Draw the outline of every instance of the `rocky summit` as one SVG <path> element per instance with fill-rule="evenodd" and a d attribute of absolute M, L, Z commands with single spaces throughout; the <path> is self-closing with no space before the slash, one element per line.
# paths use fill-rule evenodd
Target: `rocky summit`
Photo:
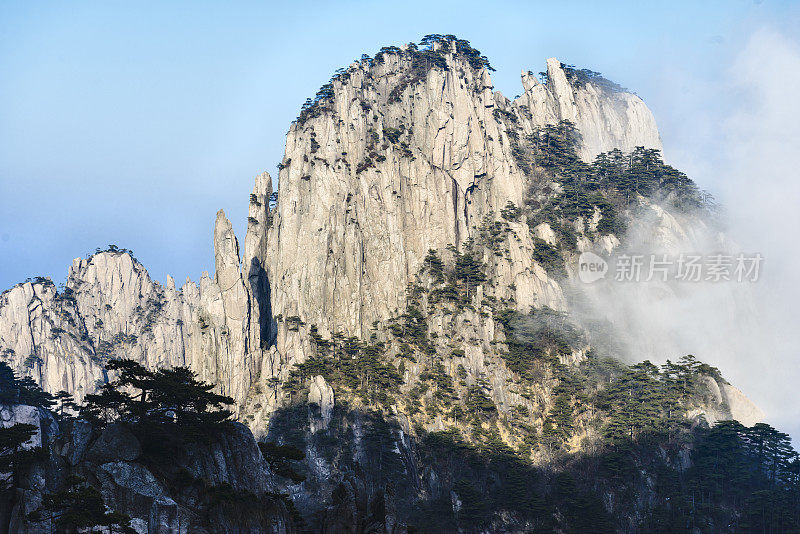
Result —
<path fill-rule="evenodd" d="M 256 176 L 242 248 L 224 212 L 217 213 L 213 234 L 215 273 L 196 282 L 154 281 L 129 250 L 114 246 L 73 262 L 63 288 L 44 278 L 28 279 L 0 295 L 0 354 L 8 369 L 1 424 L 9 429 L 19 422 L 36 427 L 29 446 L 41 452 L 16 472 L 3 508 L 1 532 L 51 532 L 33 513 L 63 488 L 97 488 L 107 508 L 125 515 L 136 532 L 629 532 L 726 531 L 748 526 L 759 509 L 747 488 L 780 492 L 789 465 L 752 453 L 758 439 L 786 452 L 784 436 L 760 422 L 764 414 L 714 368 L 687 354 L 664 354 L 657 343 L 633 358 L 624 348 L 624 327 L 585 314 L 589 297 L 577 280 L 581 253 L 613 254 L 638 246 L 649 252 L 678 252 L 706 246 L 730 247 L 709 199 L 686 175 L 664 163 L 655 118 L 640 98 L 595 72 L 548 59 L 544 73 L 522 72 L 523 93 L 512 101 L 493 88 L 490 61 L 461 38 L 433 35 L 401 47 L 389 46 L 338 71 L 302 109 L 289 130 L 275 190 L 268 172 Z M 178 408 L 140 412 L 123 397 L 138 388 L 142 404 L 176 392 L 177 383 L 217 396 L 186 414 L 226 405 L 231 420 L 208 437 L 206 420 L 183 424 Z M 707 478 L 720 446 L 749 478 L 735 492 Z M 152 446 L 148 424 L 185 434 L 169 466 Z M 83 485 L 68 486 L 71 474 L 83 477 Z"/>

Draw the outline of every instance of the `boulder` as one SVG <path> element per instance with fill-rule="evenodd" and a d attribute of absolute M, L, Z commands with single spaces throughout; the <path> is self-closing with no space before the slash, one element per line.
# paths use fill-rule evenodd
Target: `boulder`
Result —
<path fill-rule="evenodd" d="M 87 459 L 96 463 L 103 463 L 117 461 L 132 461 L 137 459 L 141 453 L 141 446 L 137 438 L 124 425 L 115 423 L 107 426 L 91 446 L 87 454 Z"/>
<path fill-rule="evenodd" d="M 78 419 L 71 422 L 68 433 L 66 435 L 65 442 L 62 448 L 61 453 L 67 460 L 70 465 L 75 466 L 82 460 L 90 443 L 93 430 L 91 424 L 83 420 Z"/>
<path fill-rule="evenodd" d="M 122 510 L 132 518 L 138 519 L 137 524 L 141 525 L 141 521 L 148 521 L 148 532 L 185 532 L 186 527 L 181 528 L 177 503 L 168 496 L 165 489 L 152 473 L 140 464 L 120 461 L 102 464 L 96 472 L 106 504 L 117 510 Z"/>

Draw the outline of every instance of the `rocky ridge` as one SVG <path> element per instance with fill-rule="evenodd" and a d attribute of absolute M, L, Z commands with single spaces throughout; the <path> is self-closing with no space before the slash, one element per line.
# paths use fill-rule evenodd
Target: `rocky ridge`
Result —
<path fill-rule="evenodd" d="M 145 269 L 127 252 L 111 249 L 73 263 L 63 292 L 46 280 L 36 279 L 11 288 L 0 297 L 0 349 L 17 373 L 30 375 L 48 391 L 68 390 L 79 398 L 106 380 L 102 365 L 105 359 L 126 356 L 151 366 L 186 365 L 236 400 L 240 418 L 262 434 L 272 411 L 283 402 L 282 387 L 294 366 L 316 355 L 311 327 L 325 340 L 339 334 L 367 340 L 373 335 L 391 345 L 389 357 L 396 358 L 400 350 L 387 331 L 388 323 L 408 309 L 408 287 L 417 283 L 428 250 L 438 251 L 449 266 L 476 242 L 475 255 L 487 268 L 487 281 L 477 284 L 466 308 L 432 311 L 426 319 L 437 354 L 464 353 L 462 364 L 446 356 L 446 372 L 457 382 L 460 365 L 467 373 L 466 385 L 490 376 L 489 395 L 505 412 L 520 404 L 545 414 L 550 397 L 544 387 L 540 403 L 532 403 L 507 385 L 517 380 L 500 355 L 505 337 L 495 318 L 501 303 L 523 314 L 535 309 L 569 310 L 563 280 L 535 259 L 543 241 L 556 246 L 561 238 L 548 222 L 532 226 L 530 216 L 504 217 L 502 211 L 556 195 L 563 188 L 541 172 L 524 141 L 544 126 L 569 119 L 580 133 L 579 154 L 584 160 L 611 149 L 661 148 L 653 116 L 638 97 L 549 59 L 544 83 L 523 72 L 524 94 L 512 102 L 492 89 L 488 62 L 463 42 L 447 38 L 430 41 L 429 48 L 390 47 L 339 72 L 291 126 L 279 172 L 280 194 L 273 209 L 271 177 L 260 174 L 251 195 L 247 233 L 242 254 L 229 222 L 220 211 L 214 229 L 215 275 L 177 289 L 171 277 L 164 286 L 150 279 Z M 578 251 L 597 247 L 610 250 L 619 245 L 621 235 L 596 232 L 600 211 L 574 221 Z M 653 231 L 666 242 L 688 233 L 667 210 Z M 410 385 L 424 372 L 424 365 L 408 362 L 402 377 Z M 583 359 L 589 347 L 583 345 L 563 360 L 574 363 Z M 425 424 L 441 427 L 446 423 L 437 418 Z"/>
<path fill-rule="evenodd" d="M 170 276 L 165 286 L 151 279 L 146 270 L 129 252 L 115 247 L 97 253 L 86 259 L 76 259 L 70 268 L 65 286 L 60 293 L 50 280 L 42 278 L 31 279 L 5 291 L 0 298 L 0 344 L 5 359 L 18 374 L 31 376 L 47 391 L 67 390 L 79 400 L 108 379 L 104 370 L 104 362 L 111 358 L 128 357 L 147 364 L 151 368 L 167 366 L 189 366 L 205 380 L 219 385 L 221 391 L 242 402 L 245 398 L 252 378 L 258 374 L 260 359 L 252 356 L 250 329 L 252 293 L 240 272 L 238 245 L 230 224 L 221 211 L 217 218 L 214 235 L 216 274 L 212 280 L 206 273 L 197 284 L 188 280 L 179 290 Z M 257 337 L 254 351 L 261 352 Z"/>

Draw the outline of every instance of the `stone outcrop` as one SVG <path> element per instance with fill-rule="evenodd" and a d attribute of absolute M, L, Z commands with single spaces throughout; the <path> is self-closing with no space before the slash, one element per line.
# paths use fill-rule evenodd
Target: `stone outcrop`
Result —
<path fill-rule="evenodd" d="M 585 161 L 592 161 L 598 154 L 616 149 L 628 152 L 639 146 L 661 150 L 662 145 L 654 117 L 641 98 L 620 88 L 612 87 L 590 80 L 580 80 L 580 71 L 568 68 L 555 58 L 549 58 L 547 62 L 547 84 L 541 84 L 533 73 L 522 73 L 522 81 L 525 93 L 515 100 L 514 104 L 526 111 L 531 125 L 542 126 L 568 120 L 576 125 L 582 136 L 582 145 L 578 151 Z"/>
<path fill-rule="evenodd" d="M 312 380 L 309 386 L 308 400 L 308 404 L 319 406 L 320 412 L 321 428 L 325 430 L 330 422 L 334 406 L 334 392 L 330 385 L 325 381 L 324 377 L 317 375 Z"/>
<path fill-rule="evenodd" d="M 724 401 L 724 405 L 729 413 L 731 418 L 736 420 L 748 427 L 765 420 L 765 413 L 748 398 L 736 387 L 726 383 L 722 385 L 721 390 Z"/>
<path fill-rule="evenodd" d="M 153 470 L 152 464 L 139 459 L 142 447 L 136 437 L 123 426 L 114 424 L 99 432 L 82 420 L 59 420 L 45 409 L 21 405 L 0 405 L 1 425 L 7 427 L 17 423 L 33 424 L 39 430 L 32 440 L 32 446 L 42 447 L 44 456 L 18 473 L 19 484 L 9 510 L 7 501 L 0 502 L 0 529 L 8 525 L 11 532 L 28 534 L 50 532 L 44 525 L 25 521 L 25 517 L 39 507 L 45 494 L 54 493 L 63 488 L 68 475 L 80 475 L 99 489 L 109 509 L 131 516 L 133 529 L 141 533 L 239 532 L 278 533 L 295 531 L 292 520 L 282 501 L 276 498 L 273 476 L 250 431 L 243 425 L 236 423 L 218 439 L 208 444 L 190 444 L 180 456 L 171 459 L 172 465 Z M 229 502 L 227 507 L 217 508 L 208 497 L 216 488 L 240 494 L 239 502 Z M 257 515 L 247 508 L 246 498 L 264 498 Z"/>
<path fill-rule="evenodd" d="M 8 428 L 18 424 L 23 424 L 32 425 L 35 429 L 35 431 L 28 441 L 22 445 L 24 449 L 29 449 L 41 447 L 57 432 L 57 424 L 51 414 L 45 410 L 34 406 L 18 405 L 6 405 L 0 404 L 0 428 Z"/>
<path fill-rule="evenodd" d="M 131 432 L 121 424 L 112 424 L 105 428 L 88 451 L 87 457 L 98 463 L 102 463 L 115 460 L 128 461 L 134 461 L 141 455 L 141 446 Z"/>
<path fill-rule="evenodd" d="M 601 89 L 589 82 L 579 87 L 571 85 L 557 59 L 548 60 L 548 85 L 543 85 L 527 74 L 522 75 L 525 94 L 513 102 L 493 91 L 488 69 L 473 67 L 467 59 L 437 43 L 445 55 L 447 69 L 432 69 L 415 84 L 406 82 L 419 68 L 407 51 L 386 52 L 378 61 L 356 63 L 332 83 L 332 95 L 321 113 L 292 123 L 279 178 L 281 189 L 263 260 L 269 267 L 273 314 L 280 319 L 296 317 L 326 333 L 337 331 L 362 337 L 375 321 L 383 321 L 404 308 L 407 288 L 429 249 L 444 250 L 449 245 L 460 247 L 476 236 L 483 221 L 496 221 L 508 202 L 520 207 L 531 182 L 515 157 L 515 140 L 546 124 L 566 120 L 574 121 L 583 137 L 582 152 L 588 159 L 609 148 L 661 147 L 653 116 L 636 95 Z M 520 309 L 547 306 L 557 310 L 565 307 L 560 287 L 531 258 L 534 247 L 527 226 L 512 224 L 508 259 L 496 263 L 495 287 L 509 290 Z M 278 321 L 277 346 L 281 354 L 303 354 L 302 334 Z"/>

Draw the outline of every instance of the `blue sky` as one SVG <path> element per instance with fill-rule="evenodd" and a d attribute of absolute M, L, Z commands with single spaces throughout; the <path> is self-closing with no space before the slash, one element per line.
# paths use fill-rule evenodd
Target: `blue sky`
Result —
<path fill-rule="evenodd" d="M 328 3 L 168 2 L 0 2 L 0 287 L 4 288 L 35 274 L 63 281 L 70 261 L 110 242 L 132 249 L 157 280 L 171 274 L 179 280 L 213 269 L 211 238 L 215 211 L 223 207 L 240 234 L 244 229 L 248 197 L 254 176 L 265 169 L 273 173 L 283 151 L 285 132 L 305 98 L 314 94 L 338 67 L 388 44 L 401 44 L 431 33 L 452 33 L 469 40 L 493 61 L 495 86 L 511 97 L 520 92 L 520 69 L 542 70 L 545 58 L 556 56 L 569 63 L 589 67 L 638 92 L 655 111 L 668 150 L 681 144 L 681 132 L 686 129 L 674 97 L 662 85 L 677 68 L 684 79 L 712 80 L 752 28 L 762 24 L 784 24 L 798 13 L 790 4 L 763 2 L 669 2 L 663 7 L 643 7 L 637 2 L 599 6 L 592 2 L 500 2 L 495 4 L 460 2 Z"/>

